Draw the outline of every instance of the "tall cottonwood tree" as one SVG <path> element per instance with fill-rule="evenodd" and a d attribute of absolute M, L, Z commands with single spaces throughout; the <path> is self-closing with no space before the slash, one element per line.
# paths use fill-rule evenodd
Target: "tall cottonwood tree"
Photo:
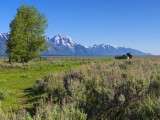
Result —
<path fill-rule="evenodd" d="M 11 21 L 10 26 L 10 37 L 7 43 L 7 50 L 9 57 L 9 62 L 13 61 L 20 62 L 27 62 L 32 59 L 39 56 L 40 51 L 42 51 L 46 49 L 47 47 L 45 43 L 45 39 L 44 32 L 48 25 L 47 24 L 47 20 L 44 14 L 39 13 L 37 9 L 35 7 L 31 6 L 32 7 L 23 5 L 17 10 L 17 13 L 13 20 Z"/>

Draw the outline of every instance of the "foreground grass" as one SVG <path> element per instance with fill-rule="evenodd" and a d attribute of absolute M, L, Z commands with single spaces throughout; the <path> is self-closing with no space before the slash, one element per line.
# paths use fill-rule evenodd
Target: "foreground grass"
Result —
<path fill-rule="evenodd" d="M 36 114 L 30 119 L 37 120 L 44 120 L 42 119 L 50 120 L 48 119 L 55 120 L 71 120 L 97 120 L 101 119 L 114 120 L 159 120 L 160 118 L 160 58 L 151 58 L 138 58 L 130 60 L 115 60 L 111 63 L 101 62 L 92 62 L 86 65 L 72 70 L 67 72 L 56 75 L 48 75 L 38 80 L 32 89 L 36 95 L 37 94 L 45 95 L 44 101 L 40 103 L 36 110 Z M 24 117 L 27 118 L 27 116 Z"/>
<path fill-rule="evenodd" d="M 28 64 L 18 64 L 8 65 L 1 61 L 1 70 L 3 70 L 3 76 L 6 71 L 5 76 L 12 75 L 10 72 L 14 73 L 10 81 L 2 80 L 1 83 L 6 90 L 0 90 L 0 98 L 3 102 L 2 103 L 3 110 L 0 109 L 0 117 L 4 120 L 12 119 L 13 120 L 62 120 L 82 120 L 89 119 L 87 120 L 106 119 L 111 120 L 115 119 L 120 120 L 133 120 L 160 119 L 160 57 L 139 57 L 129 60 L 116 60 L 109 58 L 61 58 L 51 59 L 39 61 L 39 60 L 32 61 Z M 13 111 L 10 113 L 5 112 L 8 111 L 11 110 Z"/>
<path fill-rule="evenodd" d="M 29 89 L 32 88 L 33 85 L 37 79 L 42 77 L 48 74 L 55 74 L 60 72 L 64 72 L 82 65 L 87 64 L 91 61 L 109 61 L 112 59 L 108 58 L 99 58 L 101 59 L 95 58 L 71 58 L 64 57 L 62 58 L 53 58 L 42 60 L 35 60 L 31 61 L 27 64 L 17 63 L 11 65 L 7 63 L 5 59 L 1 59 L 0 62 L 0 90 L 6 93 L 4 101 L 3 99 L 1 103 L 2 109 L 6 112 L 14 112 L 20 110 L 18 109 L 26 108 L 28 109 L 33 108 L 34 103 L 34 99 L 35 99 L 40 96 L 33 96 L 33 95 L 29 93 Z"/>

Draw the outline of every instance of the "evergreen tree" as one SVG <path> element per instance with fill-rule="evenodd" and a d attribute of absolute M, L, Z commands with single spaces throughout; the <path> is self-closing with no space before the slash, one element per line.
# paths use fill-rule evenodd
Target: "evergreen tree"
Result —
<path fill-rule="evenodd" d="M 44 31 L 47 27 L 47 21 L 44 14 L 39 13 L 37 9 L 35 7 L 31 6 L 32 7 L 23 5 L 17 10 L 17 13 L 13 20 L 11 21 L 10 26 L 10 37 L 7 43 L 7 50 L 9 57 L 9 62 L 13 61 L 20 62 L 27 62 L 32 59 L 39 56 L 40 51 L 44 51 L 47 47 L 45 43 L 45 40 Z"/>

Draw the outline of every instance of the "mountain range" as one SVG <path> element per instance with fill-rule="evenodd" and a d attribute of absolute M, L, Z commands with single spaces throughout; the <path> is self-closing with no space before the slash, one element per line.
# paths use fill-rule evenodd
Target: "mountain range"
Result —
<path fill-rule="evenodd" d="M 79 56 L 107 56 L 122 55 L 128 53 L 128 52 L 132 54 L 137 56 L 146 55 L 150 55 L 152 54 L 142 52 L 138 50 L 130 48 L 122 47 L 116 47 L 109 45 L 101 44 L 97 45 L 95 44 L 91 46 L 86 47 L 77 43 L 68 36 L 64 35 L 57 35 L 52 38 L 47 37 L 46 40 L 46 45 L 47 43 L 49 47 L 47 51 L 41 52 L 42 55 L 62 55 Z M 6 42 L 9 38 L 9 33 L 1 33 L 0 36 L 0 55 L 6 55 Z"/>

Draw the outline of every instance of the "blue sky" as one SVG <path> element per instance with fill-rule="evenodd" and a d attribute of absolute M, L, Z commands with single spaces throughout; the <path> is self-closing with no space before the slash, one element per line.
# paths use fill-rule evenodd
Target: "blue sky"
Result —
<path fill-rule="evenodd" d="M 48 21 L 48 27 L 46 30 L 46 36 L 52 37 L 57 34 L 61 34 L 70 36 L 74 40 L 78 43 L 88 46 L 94 44 L 108 44 L 118 46 L 122 46 L 134 48 L 142 51 L 160 55 L 160 0 L 0 0 L 1 4 L 0 11 L 0 33 L 9 32 L 9 24 L 16 14 L 18 8 L 23 4 L 31 6 L 35 6 L 40 12 L 45 14 Z"/>

